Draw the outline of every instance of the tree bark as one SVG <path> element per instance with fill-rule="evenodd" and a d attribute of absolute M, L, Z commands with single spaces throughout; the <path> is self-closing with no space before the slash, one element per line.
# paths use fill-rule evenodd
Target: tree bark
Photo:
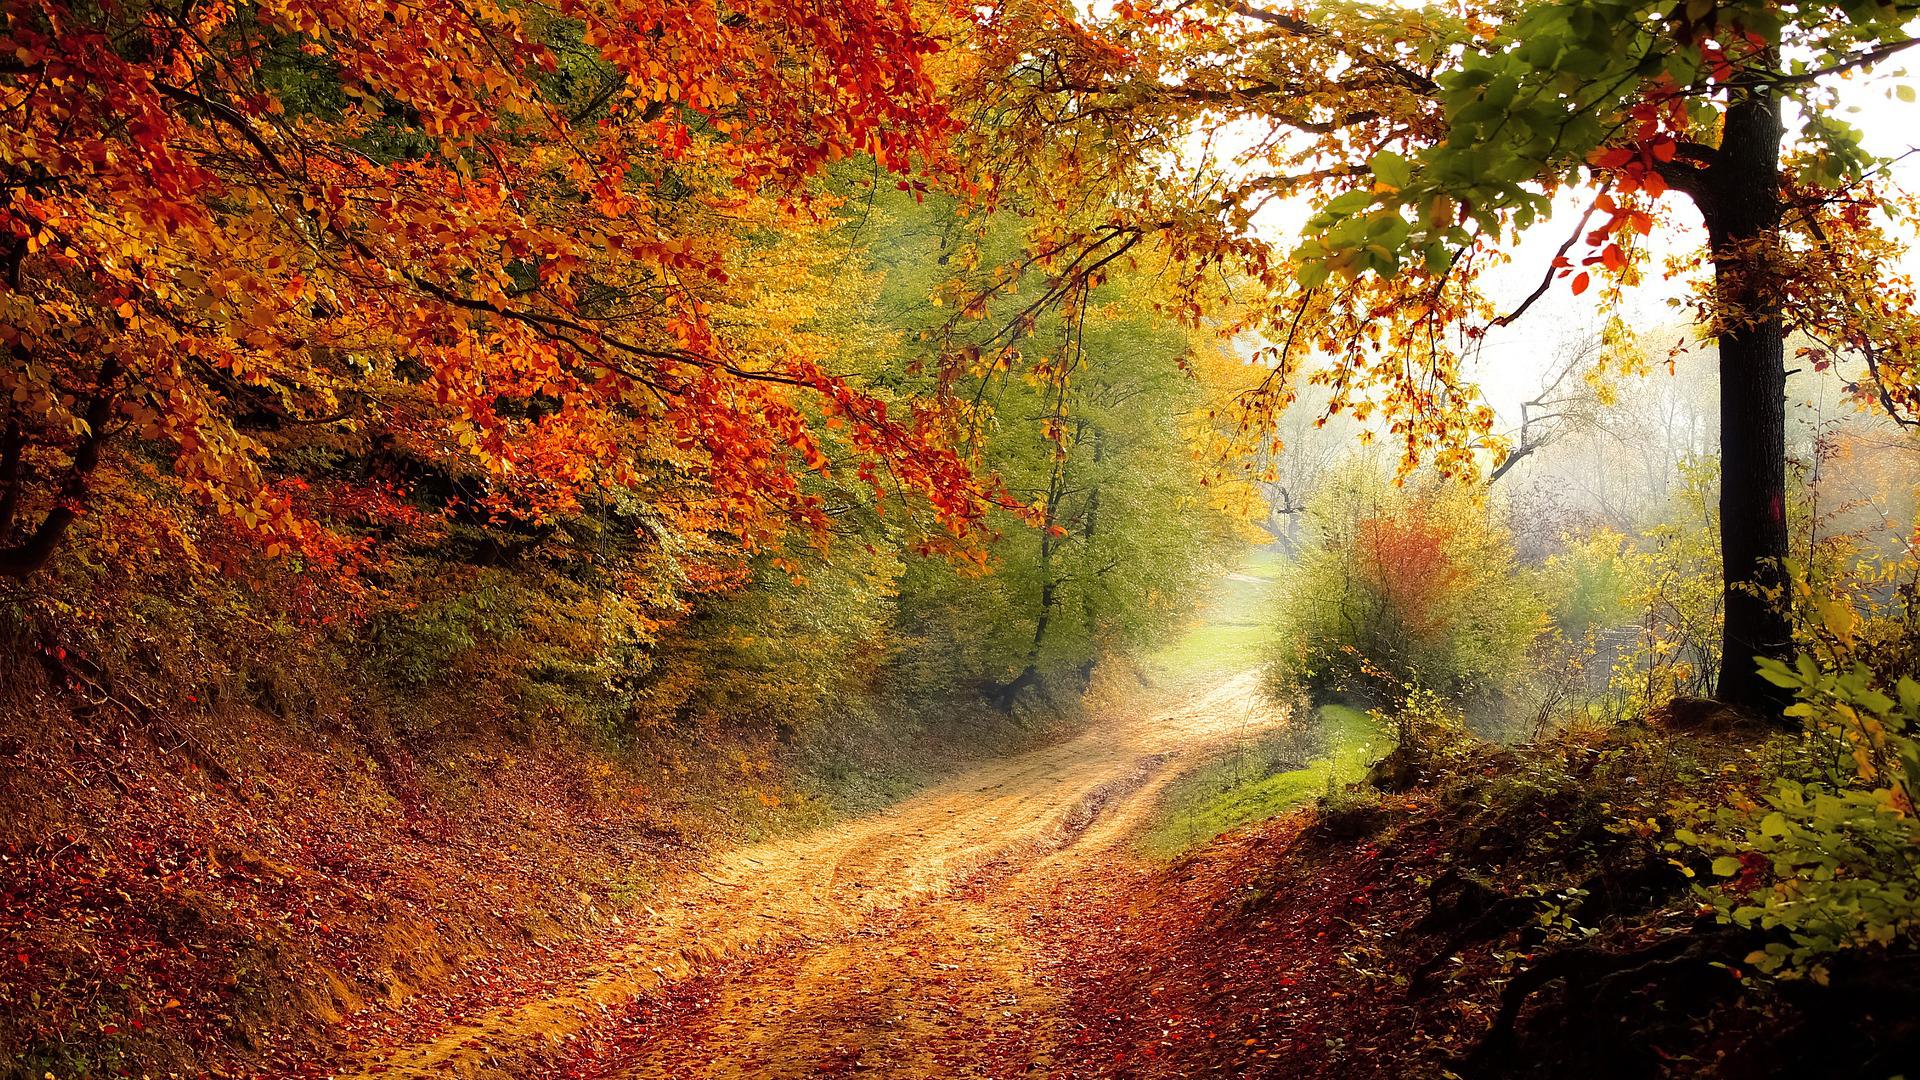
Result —
<path fill-rule="evenodd" d="M 11 546 L 0 546 L 0 575 L 24 581 L 47 563 L 88 501 L 89 483 L 107 436 L 106 428 L 113 415 L 120 369 L 117 359 L 109 358 L 102 366 L 85 417 L 89 429 L 76 447 L 66 480 L 52 506 L 36 528 L 20 542 Z M 14 474 L 8 488 L 6 513 L 10 521 L 17 492 L 19 463 L 16 455 L 7 466 Z M 7 538 L 0 534 L 0 545 Z"/>
<path fill-rule="evenodd" d="M 988 688 L 988 696 L 1002 712 L 1010 712 L 1020 695 L 1041 682 L 1039 663 L 1055 607 L 1059 605 L 1058 584 L 1053 568 L 1056 539 L 1053 533 L 1065 485 L 1067 458 L 1063 449 L 1054 459 L 1051 465 L 1040 535 L 1038 570 L 1040 582 L 1038 611 L 1025 666 L 1011 682 Z M 1065 386 L 1060 389 L 1054 412 L 1055 420 L 1064 420 Z"/>
<path fill-rule="evenodd" d="M 1762 85 L 1733 89 L 1719 152 L 1705 175 L 1703 211 L 1709 233 L 1717 293 L 1722 465 L 1720 504 L 1724 594 L 1723 650 L 1717 696 L 1727 703 L 1773 713 L 1783 704 L 1781 691 L 1758 675 L 1755 658 L 1786 659 L 1793 648 L 1784 563 L 1787 557 L 1784 329 L 1777 314 L 1779 298 L 1770 249 L 1782 219 L 1778 160 L 1783 132 L 1778 99 Z"/>
<path fill-rule="evenodd" d="M 1104 430 L 1095 424 L 1092 428 L 1092 469 L 1093 481 L 1087 497 L 1081 537 L 1087 556 L 1091 557 L 1099 519 L 1102 471 L 1104 460 Z M 1079 680 L 1083 693 L 1089 685 L 1099 657 L 1099 613 L 1095 601 L 1095 583 L 1090 581 L 1082 591 L 1082 612 L 1087 652 L 1078 668 Z M 1082 437 L 1089 425 L 1082 420 L 1077 438 Z"/>

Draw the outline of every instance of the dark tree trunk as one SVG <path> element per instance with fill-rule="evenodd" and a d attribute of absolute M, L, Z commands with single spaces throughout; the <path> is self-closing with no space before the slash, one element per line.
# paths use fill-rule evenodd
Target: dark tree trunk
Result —
<path fill-rule="evenodd" d="M 1719 153 L 1706 174 L 1702 203 L 1715 267 L 1719 329 L 1722 476 L 1720 502 L 1725 614 L 1718 696 L 1728 703 L 1774 713 L 1782 703 L 1781 691 L 1758 676 L 1754 658 L 1786 659 L 1793 647 L 1783 564 L 1787 556 L 1784 330 L 1777 314 L 1779 299 L 1770 250 L 1782 218 L 1779 171 L 1782 128 L 1778 101 L 1769 90 L 1734 89 Z"/>
<path fill-rule="evenodd" d="M 6 544 L 24 479 L 21 470 L 22 432 L 10 422 L 0 471 L 5 473 L 5 491 L 0 493 L 0 511 L 4 511 L 4 525 L 0 527 L 0 575 L 25 581 L 48 562 L 89 500 L 89 483 L 108 435 L 107 426 L 113 415 L 117 390 L 116 383 L 121 370 L 118 360 L 110 357 L 102 366 L 85 415 L 88 430 L 75 449 L 66 480 L 57 495 L 57 500 L 36 527 L 18 543 Z"/>
<path fill-rule="evenodd" d="M 1718 697 L 1732 704 L 1770 710 L 1781 704 L 1780 690 L 1758 676 L 1754 658 L 1784 659 L 1790 654 L 1792 640 L 1783 563 L 1788 554 L 1788 532 L 1785 517 L 1785 380 L 1782 336 L 1777 327 L 1719 336 L 1722 424 L 1721 520 L 1725 586 L 1723 642 Z"/>
<path fill-rule="evenodd" d="M 1092 429 L 1092 467 L 1093 481 L 1086 502 L 1081 539 L 1090 558 L 1099 520 L 1102 468 L 1104 461 L 1104 431 L 1095 425 Z M 1082 611 L 1087 653 L 1078 668 L 1079 681 L 1083 693 L 1089 685 L 1099 657 L 1099 615 L 1094 598 L 1096 590 L 1091 583 L 1082 592 Z M 1083 421 L 1078 428 L 1083 436 L 1088 425 Z"/>
<path fill-rule="evenodd" d="M 1011 682 L 987 688 L 987 696 L 1002 712 L 1010 712 L 1020 694 L 1041 684 L 1039 664 L 1042 649 L 1049 631 L 1054 610 L 1059 605 L 1058 584 L 1054 571 L 1055 538 L 1054 530 L 1064 489 L 1067 460 L 1063 452 L 1053 463 L 1050 473 L 1040 535 L 1038 570 L 1040 581 L 1039 604 L 1034 630 L 1024 668 Z M 1057 405 L 1055 416 L 1060 417 L 1062 405 Z M 1065 391 L 1062 387 L 1060 401 L 1064 402 Z"/>

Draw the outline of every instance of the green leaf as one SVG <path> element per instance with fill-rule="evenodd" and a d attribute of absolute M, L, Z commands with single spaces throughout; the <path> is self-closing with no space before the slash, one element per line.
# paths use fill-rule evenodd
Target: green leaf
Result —
<path fill-rule="evenodd" d="M 1720 856 L 1712 862 L 1712 872 L 1718 876 L 1729 877 L 1739 872 L 1741 868 L 1741 860 L 1734 856 Z"/>
<path fill-rule="evenodd" d="M 1349 215 L 1371 205 L 1375 199 L 1373 193 L 1365 190 L 1357 190 L 1347 192 L 1329 201 L 1323 209 L 1323 213 L 1336 216 Z"/>
<path fill-rule="evenodd" d="M 1412 178 L 1411 166 L 1405 157 L 1393 151 L 1383 150 L 1373 155 L 1369 160 L 1369 168 L 1379 181 L 1397 190 L 1406 188 L 1411 184 Z"/>

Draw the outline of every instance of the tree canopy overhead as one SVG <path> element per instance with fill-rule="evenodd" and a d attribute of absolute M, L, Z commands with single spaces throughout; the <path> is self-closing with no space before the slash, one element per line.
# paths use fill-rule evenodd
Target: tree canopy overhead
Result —
<path fill-rule="evenodd" d="M 0 323 L 13 359 L 0 375 L 10 400 L 1 470 L 0 571 L 24 576 L 46 561 L 77 514 L 136 467 L 105 445 L 124 433 L 171 464 L 163 484 L 219 511 L 268 550 L 341 564 L 355 544 L 322 521 L 388 513 L 395 493 L 379 483 L 318 489 L 286 473 L 288 454 L 385 452 L 446 478 L 463 513 L 544 522 L 614 490 L 638 491 L 721 522 L 753 546 L 793 522 L 818 530 L 827 518 L 802 477 L 829 467 L 825 426 L 875 491 L 898 484 L 963 531 L 984 507 L 933 403 L 887 403 L 828 370 L 829 347 L 810 335 L 794 273 L 749 264 L 757 231 L 802 236 L 831 226 L 831 204 L 811 181 L 825 165 L 859 154 L 903 173 L 946 155 L 952 126 L 925 62 L 938 46 L 902 0 L 794 4 L 466 3 L 73 4 L 24 0 L 0 12 Z"/>
<path fill-rule="evenodd" d="M 1908 203 L 1835 109 L 1838 82 L 1913 47 L 1914 4 L 1635 3 L 1630 0 L 1564 0 L 1458 8 L 1360 4 L 1269 5 L 1221 0 L 1205 3 L 1120 3 L 1109 15 L 1082 17 L 1068 5 L 1005 4 L 987 25 L 1025 101 L 1012 126 L 1053 163 L 1130 193 L 1109 200 L 1133 213 L 1092 217 L 1062 205 L 1060 229 L 1091 250 L 1125 235 L 1171 232 L 1196 282 L 1224 263 L 1259 285 L 1239 327 L 1261 334 L 1274 379 L 1251 399 L 1249 432 L 1263 437 L 1273 409 L 1291 402 L 1297 373 L 1331 388 L 1331 410 L 1383 418 L 1414 462 L 1467 473 L 1505 452 L 1466 366 L 1488 329 L 1518 320 L 1548 289 L 1597 290 L 1616 342 L 1630 334 L 1619 304 L 1651 272 L 1649 234 L 1685 222 L 1674 207 L 1684 197 L 1706 222 L 1707 242 L 1689 263 L 1708 268 L 1695 304 L 1721 355 L 1727 655 L 1783 657 L 1789 642 L 1783 597 L 1786 337 L 1804 333 L 1809 363 L 1859 365 L 1859 397 L 1910 423 L 1917 403 L 1913 295 L 1886 228 Z M 1530 297 L 1498 304 L 1485 279 L 1533 230 L 1563 229 L 1564 241 Z M 1276 200 L 1303 201 L 1315 209 L 1301 242 L 1263 235 L 1256 216 Z M 1748 664 L 1728 664 L 1723 695 L 1760 704 L 1774 693 Z M 1110 146 L 1117 130 L 1128 145 L 1159 149 L 1149 168 L 1117 163 L 1082 146 Z M 1571 228 L 1549 221 L 1572 192 L 1587 204 Z"/>
<path fill-rule="evenodd" d="M 1704 218 L 1697 313 L 1720 349 L 1728 655 L 1783 656 L 1785 340 L 1803 334 L 1807 363 L 1859 365 L 1858 398 L 1909 422 L 1919 401 L 1911 291 L 1887 228 L 1906 200 L 1833 108 L 1837 83 L 1911 47 L 1912 4 L 1643 3 L 1585 0 L 1455 6 L 1190 0 L 1093 6 L 1038 0 L 974 7 L 881 0 L 799 6 L 752 3 L 92 5 L 9 2 L 0 40 L 0 239 L 9 411 L 0 441 L 0 572 L 24 578 L 45 563 L 80 514 L 150 522 L 157 506 L 212 508 L 235 542 L 309 566 L 348 567 L 417 510 L 539 529 L 599 506 L 645 507 L 657 535 L 723 532 L 735 551 L 767 550 L 793 525 L 822 537 L 845 507 L 826 491 L 845 476 L 869 496 L 931 509 L 926 548 L 975 532 L 995 505 L 1044 520 L 1044 501 L 1008 492 L 978 470 L 978 403 L 954 392 L 1016 371 L 1059 380 L 1070 355 L 1035 336 L 1118 273 L 1151 275 L 1160 312 L 1254 344 L 1269 377 L 1242 397 L 1237 437 L 1271 457 L 1275 417 L 1310 381 L 1329 408 L 1389 432 L 1414 464 L 1461 476 L 1497 466 L 1507 447 L 1470 371 L 1479 342 L 1557 287 L 1599 297 L 1614 347 L 1631 337 L 1620 304 L 1652 272 L 1651 234 Z M 830 325 L 872 189 L 887 184 L 959 200 L 932 294 L 952 315 L 908 377 L 867 381 Z M 1490 274 L 1539 228 L 1562 242 L 1529 297 L 1496 299 Z M 1727 696 L 1757 703 L 1770 691 L 1744 664 L 1728 664 Z M 1274 206 L 1311 208 L 1302 236 L 1270 228 Z M 993 253 L 986 232 L 1017 221 L 1017 251 Z"/>

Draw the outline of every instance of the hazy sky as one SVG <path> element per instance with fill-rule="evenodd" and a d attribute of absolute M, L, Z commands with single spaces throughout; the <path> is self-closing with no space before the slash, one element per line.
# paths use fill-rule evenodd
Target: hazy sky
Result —
<path fill-rule="evenodd" d="M 1518 404 L 1534 395 L 1544 365 L 1565 340 L 1583 337 L 1598 327 L 1594 292 L 1575 298 L 1565 281 L 1559 281 L 1512 327 L 1496 329 L 1487 336 L 1474 374 L 1505 421 L 1517 422 Z M 1868 151 L 1891 158 L 1907 152 L 1920 142 L 1920 105 L 1899 102 L 1892 94 L 1895 84 L 1910 81 L 1902 64 L 1889 63 L 1845 81 L 1842 96 L 1842 117 L 1863 131 Z M 1655 256 L 1649 282 L 1629 296 L 1629 310 L 1642 330 L 1671 326 L 1677 332 L 1645 342 L 1659 356 L 1679 337 L 1689 316 L 1669 302 L 1688 293 L 1686 283 L 1663 280 L 1659 273 L 1667 253 L 1695 248 L 1705 242 L 1697 213 L 1683 195 L 1671 193 L 1664 197 L 1671 204 L 1677 227 L 1658 229 L 1650 240 Z M 1516 304 L 1536 286 L 1560 243 L 1565 239 L 1590 195 L 1570 190 L 1559 199 L 1561 209 L 1552 220 L 1536 226 L 1514 254 L 1513 263 L 1487 278 L 1494 297 Z M 1258 220 L 1260 230 L 1282 248 L 1289 248 L 1310 210 L 1299 203 L 1269 206 Z M 1920 184 L 1920 154 L 1896 164 L 1891 172 L 1897 182 L 1911 190 Z M 1214 132 L 1216 152 L 1232 139 Z"/>

